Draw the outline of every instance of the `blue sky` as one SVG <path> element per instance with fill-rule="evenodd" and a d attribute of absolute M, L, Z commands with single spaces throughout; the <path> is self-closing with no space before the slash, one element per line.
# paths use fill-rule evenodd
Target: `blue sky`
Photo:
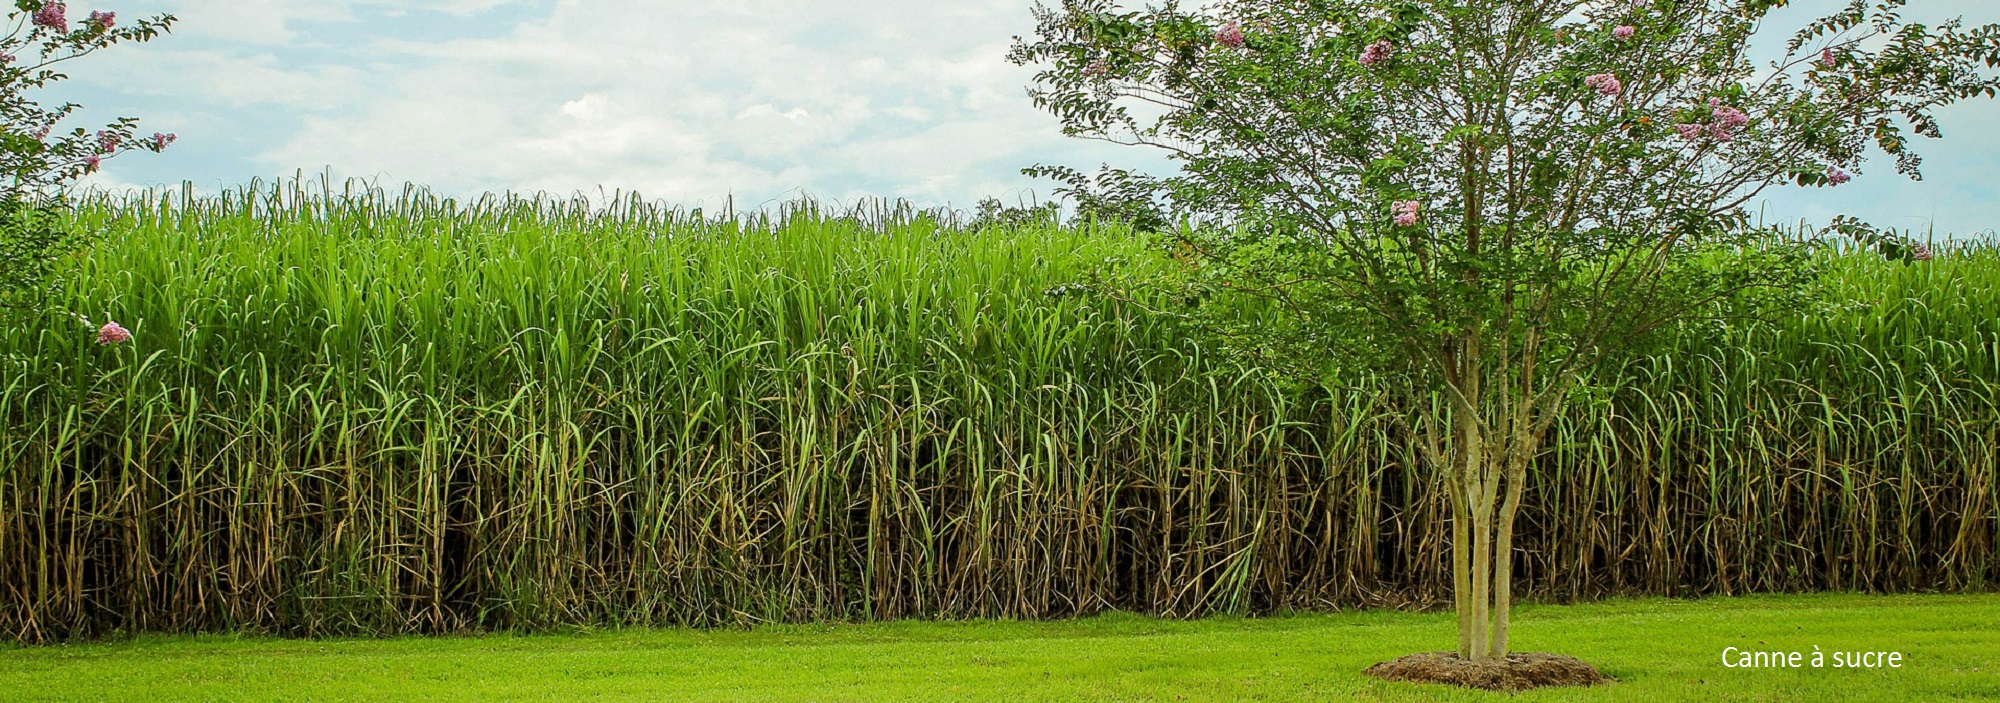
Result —
<path fill-rule="evenodd" d="M 67 65 L 71 78 L 34 97 L 45 104 L 73 101 L 85 106 L 67 124 L 95 126 L 119 116 L 141 117 L 140 133 L 175 132 L 181 139 L 164 154 L 131 153 L 112 160 L 86 184 L 112 189 L 193 183 L 203 193 L 301 172 L 365 178 L 396 188 L 413 181 L 454 197 L 501 191 L 599 194 L 621 190 L 678 205 L 716 207 L 729 195 L 741 209 L 807 195 L 848 203 L 876 195 L 968 209 L 987 194 L 1010 202 L 1047 197 L 1052 185 L 1019 175 L 1020 167 L 1043 162 L 1093 170 L 1099 162 L 1165 173 L 1172 165 L 1156 152 L 1061 137 L 1056 121 L 1033 107 L 1023 93 L 1033 71 L 1004 60 L 1012 36 L 1032 31 L 1031 0 L 134 0 L 69 3 L 74 20 L 94 9 L 116 10 L 124 23 L 165 11 L 180 18 L 172 33 L 145 44 L 116 46 Z M 1888 158 L 1871 159 L 1854 182 L 1836 189 L 1784 189 L 1769 193 L 1762 209 L 1771 220 L 1823 222 L 1836 213 L 1854 214 L 1881 225 L 1960 236 L 1992 234 L 2000 215 L 2000 103 L 1979 100 L 1942 112 L 1943 141 L 1919 140 L 1927 180 L 1916 184 L 1897 174 Z M 2000 1 L 1918 0 L 1906 15 L 1915 21 L 1962 15 L 1971 23 L 2000 22 Z M 1844 1 L 1802 0 L 1772 19 L 1774 37 Z"/>

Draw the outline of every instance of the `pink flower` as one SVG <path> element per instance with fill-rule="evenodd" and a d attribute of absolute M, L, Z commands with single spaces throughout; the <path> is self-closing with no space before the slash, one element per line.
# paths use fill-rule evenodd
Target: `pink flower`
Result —
<path fill-rule="evenodd" d="M 97 171 L 101 162 L 100 156 L 95 155 L 84 157 L 83 162 L 85 165 L 85 173 L 91 173 Z"/>
<path fill-rule="evenodd" d="M 1735 131 L 1748 123 L 1750 117 L 1739 109 L 1721 104 L 1719 99 L 1711 97 L 1708 102 L 1712 109 L 1712 121 L 1706 125 L 1692 123 L 1675 125 L 1676 130 L 1683 139 L 1696 140 L 1704 131 L 1709 137 L 1721 142 L 1733 141 Z"/>
<path fill-rule="evenodd" d="M 1621 40 L 1627 40 L 1632 38 L 1636 32 L 1636 27 L 1629 25 L 1621 25 L 1613 29 L 1613 36 Z"/>
<path fill-rule="evenodd" d="M 151 137 L 156 151 L 163 149 L 177 139 L 176 135 L 171 133 L 156 133 Z"/>
<path fill-rule="evenodd" d="M 17 57 L 11 54 L 5 53 L 0 53 L 0 64 L 10 64 L 17 60 Z"/>
<path fill-rule="evenodd" d="M 1926 243 L 1915 243 L 1912 247 L 1912 258 L 1917 261 L 1932 261 L 1934 258 L 1934 253 Z"/>
<path fill-rule="evenodd" d="M 105 345 L 128 342 L 131 338 L 130 331 L 114 322 L 108 322 L 99 329 L 98 344 Z"/>
<path fill-rule="evenodd" d="M 1836 57 L 1830 48 L 1823 49 L 1820 59 L 1821 65 L 1826 68 L 1832 68 L 1836 65 L 1837 61 Z"/>
<path fill-rule="evenodd" d="M 111 29 L 115 20 L 115 12 L 106 12 L 92 11 L 89 20 L 93 23 L 100 25 L 102 29 L 107 30 Z"/>
<path fill-rule="evenodd" d="M 1411 226 L 1417 223 L 1420 203 L 1413 200 L 1406 201 L 1395 201 L 1392 205 L 1392 211 L 1394 215 L 1394 221 L 1397 226 Z"/>
<path fill-rule="evenodd" d="M 1234 22 L 1229 22 L 1219 29 L 1216 35 L 1216 41 L 1232 48 L 1240 48 L 1244 43 L 1244 36 L 1239 26 Z"/>
<path fill-rule="evenodd" d="M 1363 65 L 1371 67 L 1390 56 L 1394 47 L 1388 40 L 1379 40 L 1367 46 L 1358 59 Z"/>
<path fill-rule="evenodd" d="M 33 135 L 38 141 L 46 138 L 51 129 L 51 125 L 42 125 Z"/>
<path fill-rule="evenodd" d="M 1602 73 L 1589 76 L 1584 79 L 1585 85 L 1596 90 L 1600 95 L 1611 96 L 1619 94 L 1622 90 L 1622 83 L 1612 73 Z"/>
<path fill-rule="evenodd" d="M 66 8 L 62 2 L 46 2 L 33 16 L 33 25 L 48 28 L 60 33 L 68 33 L 68 27 L 65 15 Z"/>
<path fill-rule="evenodd" d="M 1835 166 L 1829 166 L 1825 175 L 1828 181 L 1835 186 L 1849 182 L 1853 177 Z"/>
<path fill-rule="evenodd" d="M 1749 120 L 1747 114 L 1733 107 L 1723 106 L 1715 108 L 1714 115 L 1717 124 L 1728 130 L 1733 130 L 1744 126 Z"/>
<path fill-rule="evenodd" d="M 110 153 L 115 150 L 119 143 L 120 139 L 118 134 L 102 130 L 99 130 L 96 134 L 98 141 L 98 149 L 100 153 Z"/>

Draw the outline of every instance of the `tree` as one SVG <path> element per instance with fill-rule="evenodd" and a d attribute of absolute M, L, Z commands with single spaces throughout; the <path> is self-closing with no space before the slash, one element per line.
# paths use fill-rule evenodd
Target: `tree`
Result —
<path fill-rule="evenodd" d="M 1783 0 L 1237 0 L 1188 11 L 1174 3 L 1125 12 L 1107 0 L 1065 0 L 1059 9 L 1038 5 L 1036 38 L 1016 40 L 1009 59 L 1041 67 L 1029 96 L 1061 120 L 1066 135 L 1165 149 L 1182 169 L 1176 177 L 1110 179 L 1126 189 L 1139 182 L 1187 224 L 1174 237 L 1197 287 L 1265 300 L 1267 316 L 1231 327 L 1239 353 L 1325 380 L 1363 373 L 1406 381 L 1409 432 L 1449 493 L 1460 658 L 1490 661 L 1508 654 L 1514 523 L 1546 429 L 1594 378 L 1645 342 L 1693 321 L 1769 309 L 1810 272 L 1807 244 L 1753 224 L 1743 205 L 1773 185 L 1835 187 L 1856 175 L 1870 143 L 1892 157 L 1903 175 L 1921 177 L 1903 130 L 1937 138 L 1933 109 L 2000 89 L 1988 70 L 2000 65 L 2000 28 L 1907 24 L 1898 16 L 1906 0 L 1858 0 L 1796 33 L 1777 62 L 1760 68 L 1747 58 L 1748 43 Z M 1070 195 L 1090 195 L 1088 179 L 1064 168 L 1027 169 L 1066 179 Z"/>
<path fill-rule="evenodd" d="M 158 152 L 174 141 L 174 134 L 156 134 L 142 142 L 133 140 L 134 118 L 122 118 L 93 133 L 77 126 L 69 134 L 50 139 L 53 127 L 80 106 L 70 102 L 50 110 L 27 98 L 25 92 L 67 77 L 53 67 L 122 41 L 147 41 L 167 30 L 175 18 L 165 14 L 119 29 L 115 12 L 96 11 L 72 26 L 63 2 L 17 0 L 7 22 L 8 32 L 0 38 L 0 170 L 8 179 L 0 184 L 0 310 L 32 310 L 38 307 L 44 284 L 60 256 L 85 244 L 89 234 L 66 229 L 60 224 L 68 184 L 98 169 L 102 161 L 135 148 Z"/>

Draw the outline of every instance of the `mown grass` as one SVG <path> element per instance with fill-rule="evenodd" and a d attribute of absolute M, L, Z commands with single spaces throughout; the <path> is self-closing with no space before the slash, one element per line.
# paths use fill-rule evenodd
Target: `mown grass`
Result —
<path fill-rule="evenodd" d="M 1453 642 L 1450 615 L 1371 612 L 1176 621 L 1117 614 L 1060 622 L 896 622 L 711 631 L 629 630 L 585 634 L 304 641 L 216 636 L 148 636 L 121 643 L 0 650 L 0 689 L 10 701 L 429 700 L 864 701 L 1432 701 L 1913 701 L 1992 700 L 2000 689 L 2000 596 L 1875 596 L 1826 594 L 1678 600 L 1619 600 L 1576 606 L 1523 606 L 1517 616 L 1520 648 L 1569 653 L 1591 661 L 1620 682 L 1590 689 L 1551 689 L 1514 696 L 1376 681 L 1358 673 L 1371 663 Z M 1721 667 L 1720 655 L 1729 646 L 1784 650 L 1894 650 L 1905 655 L 1902 668 L 1746 670 Z"/>
<path fill-rule="evenodd" d="M 290 183 L 208 199 L 158 198 L 86 204 L 75 221 L 107 236 L 70 271 L 65 308 L 132 328 L 130 344 L 98 346 L 94 328 L 61 313 L 0 326 L 0 637 L 47 642 L 125 631 L 327 635 L 947 617 L 1055 617 L 1118 610 L 1174 615 L 1236 614 L 1441 601 L 1449 583 L 1442 495 L 1391 419 L 1402 410 L 1381 387 L 1296 388 L 1210 358 L 1170 317 L 1102 295 L 1051 295 L 1110 262 L 1167 265 L 1130 232 L 1033 226 L 972 231 L 908 209 L 846 214 L 796 206 L 774 217 L 723 218 L 623 201 L 600 207 L 562 200 L 445 202 L 421 192 L 318 191 Z M 1558 425 L 1528 493 L 1517 542 L 1522 592 L 1546 599 L 1814 590 L 1981 590 L 2000 578 L 2000 248 L 1955 249 L 1918 266 L 1845 255 L 1821 291 L 1832 311 L 1733 327 L 1604 379 L 1608 403 L 1574 406 Z"/>

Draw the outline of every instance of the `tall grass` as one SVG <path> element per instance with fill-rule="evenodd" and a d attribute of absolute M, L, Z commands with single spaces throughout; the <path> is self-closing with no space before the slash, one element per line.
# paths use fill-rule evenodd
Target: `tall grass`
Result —
<path fill-rule="evenodd" d="M 717 217 L 621 200 L 600 207 L 549 198 L 443 201 L 421 191 L 308 190 L 296 182 L 197 199 L 185 193 L 91 203 L 76 221 L 112 234 L 76 267 L 65 301 L 93 322 L 115 319 L 135 332 L 131 344 L 101 347 L 81 320 L 56 313 L 0 328 L 0 630 L 26 642 L 141 630 L 236 629 L 310 635 L 622 624 L 710 624 L 893 617 L 1056 616 L 1121 607 L 1173 615 L 1440 602 L 1447 587 L 1445 506 L 1428 471 L 1415 470 L 1377 389 L 1288 390 L 1256 372 L 1213 363 L 1166 318 L 1115 300 L 1046 294 L 1109 259 L 1151 261 L 1135 236 L 1042 227 L 965 231 L 944 215 L 889 207 L 838 214 L 803 202 L 771 215 Z M 1561 427 L 1523 515 L 1524 591 L 1547 598 L 1848 588 L 1890 590 L 1987 588 L 1998 575 L 1995 458 L 2000 449 L 2000 251 L 1980 247 L 1914 267 L 1846 256 L 1825 294 L 1851 303 L 1835 316 L 1737 328 L 1728 345 L 1685 348 L 1633 368 L 1607 406 L 1578 407 Z"/>

